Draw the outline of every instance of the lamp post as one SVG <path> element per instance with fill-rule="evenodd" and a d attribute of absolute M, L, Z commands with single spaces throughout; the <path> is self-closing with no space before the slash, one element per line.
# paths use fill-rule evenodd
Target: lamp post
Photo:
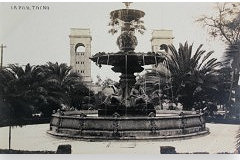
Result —
<path fill-rule="evenodd" d="M 1 43 L 0 49 L 1 47 L 1 70 L 3 67 L 3 49 L 7 47 L 6 46 L 2 44 Z"/>

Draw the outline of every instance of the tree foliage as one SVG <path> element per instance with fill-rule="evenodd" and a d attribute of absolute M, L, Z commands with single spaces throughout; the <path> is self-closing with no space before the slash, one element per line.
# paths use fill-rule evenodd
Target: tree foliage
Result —
<path fill-rule="evenodd" d="M 224 52 L 224 59 L 223 64 L 227 67 L 231 66 L 231 80 L 230 91 L 228 97 L 228 105 L 232 105 L 232 98 L 235 98 L 235 102 L 236 102 L 235 106 L 237 106 L 236 104 L 240 103 L 240 98 L 236 96 L 234 97 L 232 93 L 238 91 L 239 85 L 238 86 L 240 67 L 239 68 L 240 58 L 240 47 L 239 49 L 240 43 L 240 3 L 234 2 L 236 3 L 217 3 L 215 11 L 216 11 L 216 15 L 204 15 L 198 19 L 196 20 L 199 22 L 208 29 L 209 33 L 212 37 L 218 37 L 228 45 L 228 49 L 227 47 L 225 54 Z"/>
<path fill-rule="evenodd" d="M 33 102 L 35 98 L 37 90 L 41 80 L 43 79 L 42 71 L 40 67 L 38 66 L 34 67 L 27 64 L 24 69 L 22 67 L 15 65 L 11 65 L 8 67 L 0 70 L 0 93 L 2 100 L 5 104 L 9 106 L 10 114 L 8 118 L 14 123 L 13 121 L 19 121 L 24 117 L 31 117 L 33 110 L 31 101 L 32 102 Z"/>
<path fill-rule="evenodd" d="M 200 17 L 196 20 L 198 22 L 208 29 L 209 34 L 213 37 L 218 37 L 225 42 L 229 44 L 233 44 L 239 41 L 240 39 L 240 3 L 235 2 L 237 3 L 216 3 L 216 7 L 215 12 L 216 10 L 216 15 L 204 15 Z"/>
<path fill-rule="evenodd" d="M 77 73 L 71 71 L 71 67 L 70 67 L 65 64 L 61 64 L 48 62 L 46 65 L 36 66 L 32 66 L 28 64 L 24 67 L 12 64 L 5 68 L 0 71 L 0 96 L 3 101 L 8 104 L 11 110 L 14 115 L 11 117 L 24 117 L 31 116 L 33 112 L 42 112 L 44 116 L 48 117 L 51 116 L 53 110 L 61 109 L 63 105 L 76 107 L 80 105 L 84 96 L 89 95 L 90 92 L 88 88 L 83 84 L 81 75 Z"/>

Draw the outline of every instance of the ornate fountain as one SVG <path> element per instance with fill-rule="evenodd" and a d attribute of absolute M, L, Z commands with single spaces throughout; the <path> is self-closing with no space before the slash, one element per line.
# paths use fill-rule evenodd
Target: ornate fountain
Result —
<path fill-rule="evenodd" d="M 132 99 L 130 94 L 132 89 L 135 85 L 136 81 L 136 77 L 133 73 L 138 73 L 143 71 L 145 69 L 141 66 L 147 65 L 151 65 L 156 64 L 156 65 L 164 60 L 164 56 L 160 53 L 149 52 L 147 53 L 140 52 L 138 53 L 134 52 L 135 48 L 138 42 L 134 32 L 138 31 L 142 34 L 145 28 L 141 19 L 146 14 L 142 11 L 133 9 L 129 9 L 130 2 L 125 2 L 126 9 L 113 10 L 110 14 L 111 18 L 110 26 L 114 27 L 109 31 L 114 34 L 120 29 L 121 33 L 117 39 L 117 44 L 120 50 L 119 52 L 115 53 L 110 53 L 100 52 L 96 54 L 93 57 L 89 58 L 99 66 L 106 65 L 111 65 L 113 71 L 121 73 L 120 80 L 120 91 L 121 95 L 119 104 L 103 104 L 98 112 L 100 116 L 111 116 L 116 113 L 122 116 L 140 116 L 152 114 L 156 113 L 154 106 L 146 101 L 145 103 L 137 104 L 131 103 Z"/>
<path fill-rule="evenodd" d="M 116 33 L 120 30 L 121 33 L 117 39 L 117 44 L 120 51 L 113 53 L 100 52 L 89 58 L 99 66 L 106 65 L 111 65 L 114 72 L 121 73 L 119 84 L 120 84 L 119 90 L 117 98 L 113 96 L 108 103 L 103 103 L 99 108 L 97 116 L 91 116 L 80 111 L 78 112 L 60 112 L 53 114 L 48 133 L 54 135 L 59 136 L 80 138 L 87 139 L 153 139 L 180 138 L 191 137 L 197 135 L 202 135 L 208 133 L 202 113 L 197 113 L 177 111 L 160 111 L 156 112 L 153 105 L 147 99 L 138 101 L 136 97 L 132 97 L 132 91 L 136 84 L 136 77 L 133 73 L 139 73 L 144 70 L 143 66 L 157 64 L 164 61 L 164 57 L 162 53 L 158 53 L 150 52 L 146 53 L 140 52 L 138 53 L 134 52 L 135 48 L 138 44 L 135 32 L 143 33 L 145 29 L 142 19 L 145 14 L 143 11 L 129 8 L 130 2 L 125 3 L 126 8 L 112 11 L 110 15 L 111 22 L 110 23 L 111 28 L 110 33 Z"/>

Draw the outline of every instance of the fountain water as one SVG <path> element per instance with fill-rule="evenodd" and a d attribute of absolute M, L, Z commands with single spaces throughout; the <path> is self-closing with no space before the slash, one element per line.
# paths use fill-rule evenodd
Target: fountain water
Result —
<path fill-rule="evenodd" d="M 50 129 L 48 133 L 59 136 L 83 138 L 106 139 L 140 139 L 171 138 L 187 137 L 195 135 L 200 135 L 208 133 L 208 131 L 205 126 L 205 122 L 202 114 L 193 114 L 190 112 L 164 111 L 164 114 L 157 115 L 155 110 L 153 104 L 149 103 L 147 99 L 142 97 L 138 83 L 136 86 L 136 77 L 133 73 L 140 73 L 145 69 L 141 66 L 148 65 L 156 65 L 164 61 L 164 55 L 161 53 L 148 52 L 148 53 L 139 52 L 139 53 L 134 52 L 138 42 L 135 33 L 137 31 L 142 33 L 144 29 L 142 18 L 146 14 L 142 11 L 129 8 L 130 3 L 126 2 L 126 9 L 115 10 L 110 13 L 111 19 L 110 25 L 112 26 L 111 33 L 117 33 L 116 27 L 120 27 L 121 33 L 117 40 L 117 44 L 120 50 L 118 53 L 110 53 L 100 52 L 89 58 L 99 66 L 106 65 L 111 65 L 113 71 L 121 73 L 120 80 L 120 88 L 118 97 L 113 97 L 109 103 L 103 103 L 98 111 L 98 116 L 93 117 L 82 113 L 64 113 L 60 112 L 52 115 L 52 119 L 50 125 Z M 138 93 L 137 96 L 132 93 Z"/>

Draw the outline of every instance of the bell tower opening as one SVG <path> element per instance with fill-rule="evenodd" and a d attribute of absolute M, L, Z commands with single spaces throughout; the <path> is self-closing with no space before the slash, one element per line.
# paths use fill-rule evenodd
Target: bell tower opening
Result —
<path fill-rule="evenodd" d="M 75 48 L 75 52 L 78 53 L 84 53 L 85 52 L 85 48 L 84 44 L 81 43 L 77 43 L 79 44 L 76 44 Z"/>

